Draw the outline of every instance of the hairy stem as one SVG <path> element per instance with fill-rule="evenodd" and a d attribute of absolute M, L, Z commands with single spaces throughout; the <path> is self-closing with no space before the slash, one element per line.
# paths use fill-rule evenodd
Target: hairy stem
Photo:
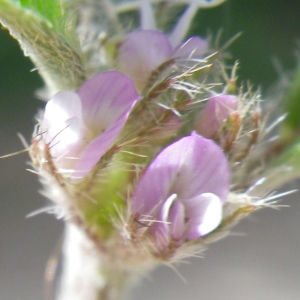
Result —
<path fill-rule="evenodd" d="M 120 300 L 124 298 L 126 288 L 130 281 L 131 277 L 128 273 L 121 270 L 117 270 L 108 263 L 104 256 L 99 251 L 93 242 L 79 229 L 75 225 L 67 224 L 65 234 L 65 238 L 63 250 L 63 270 L 60 285 L 59 292 L 56 299 L 59 300 Z"/>

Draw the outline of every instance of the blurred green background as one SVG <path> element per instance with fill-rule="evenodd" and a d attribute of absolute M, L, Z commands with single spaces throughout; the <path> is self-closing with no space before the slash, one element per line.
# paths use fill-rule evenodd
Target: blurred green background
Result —
<path fill-rule="evenodd" d="M 192 266 L 185 266 L 178 269 L 190 284 L 184 284 L 180 278 L 170 269 L 159 270 L 136 291 L 132 299 L 138 300 L 195 299 L 252 299 L 300 299 L 300 230 L 300 211 L 299 196 L 295 195 L 286 199 L 284 203 L 290 204 L 292 208 L 285 208 L 280 211 L 268 210 L 261 211 L 239 225 L 234 231 L 246 233 L 248 237 L 230 237 L 210 246 L 205 259 L 192 259 Z M 28 158 L 27 153 L 0 161 L 0 300 L 43 300 L 43 274 L 46 262 L 53 250 L 62 232 L 62 223 L 55 220 L 53 216 L 43 215 L 25 220 L 26 215 L 34 210 L 44 206 L 47 202 L 37 191 L 40 187 L 36 176 L 26 171 Z M 276 56 L 286 70 L 294 69 L 296 62 L 295 52 L 297 48 L 297 41 L 300 37 L 300 1 L 243 0 L 229 0 L 226 4 L 214 9 L 200 11 L 195 22 L 198 32 L 204 36 L 209 31 L 216 33 L 219 29 L 223 30 L 223 43 L 238 32 L 242 32 L 241 36 L 229 49 L 232 56 L 240 62 L 239 76 L 241 80 L 250 80 L 256 88 L 261 86 L 263 93 L 279 78 L 271 61 Z M 17 42 L 13 40 L 5 30 L 0 29 L 0 156 L 24 148 L 15 133 L 20 132 L 29 141 L 35 123 L 33 118 L 44 103 L 35 97 L 35 91 L 42 86 L 42 82 L 29 59 L 24 57 Z M 298 186 L 295 182 L 285 189 L 291 189 Z"/>

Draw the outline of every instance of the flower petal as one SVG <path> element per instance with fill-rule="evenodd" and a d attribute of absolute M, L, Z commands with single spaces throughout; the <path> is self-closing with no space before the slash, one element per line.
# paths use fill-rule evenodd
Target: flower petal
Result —
<path fill-rule="evenodd" d="M 171 228 L 170 232 L 172 237 L 178 240 L 180 240 L 182 237 L 184 233 L 185 227 L 185 208 L 183 204 L 179 200 L 175 200 L 169 211 L 169 215 L 168 219 L 170 223 L 170 228 Z"/>
<path fill-rule="evenodd" d="M 177 197 L 177 195 L 175 194 L 173 194 L 163 203 L 161 208 L 156 219 L 151 227 L 151 232 L 154 233 L 155 231 L 159 232 L 164 235 L 169 236 L 170 231 L 169 220 L 168 222 L 170 210 L 173 204 Z"/>
<path fill-rule="evenodd" d="M 119 72 L 111 71 L 109 72 L 105 72 L 98 74 L 83 84 L 78 92 L 82 102 L 83 118 L 86 125 L 91 131 L 92 135 L 96 138 L 103 131 L 114 124 L 121 116 L 127 113 L 132 109 L 133 105 L 139 98 L 131 79 Z"/>
<path fill-rule="evenodd" d="M 79 151 L 87 144 L 87 131 L 82 121 L 82 109 L 80 97 L 75 92 L 69 91 L 62 91 L 58 93 L 47 103 L 42 123 L 43 136 L 45 139 L 45 143 L 49 145 L 51 153 L 58 168 L 70 166 L 74 163 L 73 159 L 78 156 Z"/>
<path fill-rule="evenodd" d="M 135 31 L 129 34 L 127 38 L 120 47 L 118 58 L 118 70 L 132 78 L 135 83 L 136 88 L 140 91 L 145 87 L 153 70 L 154 70 L 164 62 L 169 60 L 172 55 L 172 47 L 166 35 L 157 31 L 149 30 L 142 30 L 138 31 Z"/>
<path fill-rule="evenodd" d="M 180 244 L 184 235 L 186 227 L 185 220 L 185 210 L 183 205 L 180 201 L 176 200 L 177 196 L 176 194 L 173 194 L 164 202 L 158 214 L 157 218 L 149 228 L 149 233 L 154 237 L 156 248 L 161 251 L 165 250 L 170 244 L 171 241 L 175 241 L 178 244 Z"/>
<path fill-rule="evenodd" d="M 131 106 L 122 114 L 118 120 L 113 123 L 109 128 L 93 140 L 86 147 L 80 155 L 77 163 L 74 168 L 73 179 L 78 179 L 82 178 L 89 173 L 92 169 L 97 163 L 106 151 L 112 146 L 114 141 L 122 130 L 124 125 L 131 110 L 135 103 L 134 101 Z"/>
<path fill-rule="evenodd" d="M 193 134 L 189 137 L 182 138 L 179 142 L 176 143 L 177 152 L 180 152 L 181 159 L 180 157 L 181 164 L 178 164 L 176 180 L 173 184 L 172 189 L 172 193 L 177 193 L 180 199 L 189 199 L 203 193 L 212 193 L 218 196 L 225 203 L 229 190 L 230 171 L 227 159 L 222 150 L 216 143 L 199 135 L 192 133 Z M 172 153 L 176 149 L 171 149 Z M 167 151 L 165 155 L 168 155 Z"/>
<path fill-rule="evenodd" d="M 63 129 L 59 131 L 53 139 L 50 146 L 51 154 L 55 160 L 55 162 L 59 168 L 65 168 L 72 167 L 76 161 L 80 152 L 86 145 L 88 141 L 87 138 L 87 131 L 77 117 L 72 117 L 74 118 L 69 119 L 62 125 Z"/>
<path fill-rule="evenodd" d="M 204 56 L 208 49 L 208 44 L 206 40 L 195 36 L 196 37 L 192 37 L 186 41 L 175 48 L 173 56 L 175 58 L 201 58 Z"/>
<path fill-rule="evenodd" d="M 170 41 L 174 48 L 180 44 L 186 36 L 190 27 L 192 21 L 194 17 L 198 10 L 198 4 L 195 3 L 195 1 L 192 1 L 180 17 L 175 26 L 170 36 Z"/>
<path fill-rule="evenodd" d="M 56 134 L 58 134 L 60 130 L 63 130 L 66 125 L 65 122 L 69 119 L 75 117 L 81 122 L 82 109 L 81 105 L 81 101 L 79 97 L 75 92 L 66 90 L 67 91 L 62 91 L 55 94 L 53 98 L 46 103 L 45 112 L 43 118 L 43 129 L 46 131 L 48 138 L 46 142 L 50 142 L 52 138 L 54 138 Z"/>
<path fill-rule="evenodd" d="M 217 6 L 221 4 L 227 0 L 192 0 L 194 1 L 188 0 L 168 0 L 173 3 L 187 4 L 191 4 L 191 2 L 196 5 L 199 7 L 197 8 L 207 8 Z"/>
<path fill-rule="evenodd" d="M 186 200 L 185 203 L 186 215 L 189 220 L 188 224 L 189 228 L 186 234 L 186 238 L 189 240 L 197 238 L 205 235 L 213 231 L 220 223 L 222 219 L 222 203 L 221 199 L 217 196 L 211 193 L 204 193 L 194 198 Z"/>
<path fill-rule="evenodd" d="M 178 149 L 174 149 L 173 156 L 166 157 L 165 153 L 169 148 L 174 146 L 177 143 L 174 143 L 162 151 L 147 168 L 145 173 L 138 183 L 136 187 L 135 192 L 132 198 L 132 206 L 131 208 L 134 213 L 145 214 L 151 213 L 155 209 L 157 205 L 161 204 L 172 194 L 170 191 L 177 174 L 176 173 L 178 161 L 180 154 L 175 151 Z"/>
<path fill-rule="evenodd" d="M 196 120 L 195 129 L 198 133 L 207 138 L 214 138 L 217 133 L 218 133 L 222 126 L 224 121 L 229 118 L 231 113 L 232 113 L 238 109 L 238 98 L 233 95 L 217 95 L 211 97 L 206 104 Z"/>
<path fill-rule="evenodd" d="M 157 156 L 147 169 L 144 175 L 137 184 L 135 192 L 132 198 L 132 209 L 134 213 L 145 214 L 149 214 L 154 207 L 161 204 L 172 194 L 177 194 L 180 199 L 187 199 L 192 198 L 204 193 L 212 193 L 218 196 L 225 203 L 229 188 L 229 180 L 230 174 L 227 160 L 220 147 L 212 141 L 193 133 L 191 136 L 185 137 L 167 147 L 160 153 Z"/>

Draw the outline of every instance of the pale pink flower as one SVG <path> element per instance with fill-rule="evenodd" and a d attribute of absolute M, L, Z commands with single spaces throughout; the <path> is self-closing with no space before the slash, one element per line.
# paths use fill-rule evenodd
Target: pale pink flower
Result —
<path fill-rule="evenodd" d="M 72 174 L 72 178 L 81 178 L 88 174 L 97 163 L 106 151 L 112 146 L 114 141 L 121 131 L 133 106 L 140 99 L 130 78 L 118 72 L 105 72 L 97 75 L 84 83 L 79 89 L 77 93 L 72 91 L 62 91 L 58 93 L 47 103 L 42 122 L 42 126 L 44 142 L 50 146 L 51 154 L 58 169 L 62 171 L 65 170 Z"/>
<path fill-rule="evenodd" d="M 181 139 L 165 148 L 151 163 L 138 183 L 132 198 L 131 209 L 134 216 L 143 224 L 149 225 L 149 232 L 153 237 L 158 248 L 162 251 L 172 240 L 180 243 L 206 235 L 215 229 L 220 223 L 222 219 L 222 208 L 229 192 L 229 185 L 230 173 L 227 160 L 220 147 L 211 140 L 206 139 L 192 132 L 192 135 Z"/>
<path fill-rule="evenodd" d="M 190 5 L 178 22 L 170 36 L 156 30 L 155 21 L 150 3 L 144 0 L 142 3 L 142 18 L 141 16 L 142 29 L 131 32 L 125 39 L 119 48 L 117 60 L 117 66 L 118 70 L 132 78 L 138 91 L 142 91 L 146 85 L 152 72 L 164 63 L 174 59 L 201 59 L 207 51 L 208 47 L 207 41 L 197 36 L 192 37 L 182 42 L 186 34 L 189 24 L 197 9 L 197 5 Z"/>

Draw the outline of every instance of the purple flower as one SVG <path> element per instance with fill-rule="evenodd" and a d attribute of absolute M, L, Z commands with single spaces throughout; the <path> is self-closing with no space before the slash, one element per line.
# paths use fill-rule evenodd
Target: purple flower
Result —
<path fill-rule="evenodd" d="M 59 92 L 47 103 L 42 123 L 42 127 L 44 142 L 49 145 L 51 154 L 58 169 L 62 171 L 64 169 L 72 174 L 72 178 L 81 178 L 88 174 L 107 150 L 111 147 L 114 141 L 122 129 L 133 106 L 140 99 L 130 78 L 118 72 L 105 72 L 95 76 L 83 84 L 79 89 L 77 93 L 68 90 Z"/>
<path fill-rule="evenodd" d="M 227 160 L 220 147 L 211 140 L 206 139 L 192 132 L 191 136 L 185 137 L 165 148 L 154 160 L 147 169 L 137 185 L 132 198 L 131 208 L 133 216 L 142 224 L 149 226 L 149 232 L 153 237 L 159 250 L 163 250 L 173 241 L 180 243 L 203 236 L 211 232 L 220 224 L 222 217 L 222 207 L 228 195 L 230 174 Z"/>
<path fill-rule="evenodd" d="M 177 46 L 173 47 L 167 36 L 159 31 L 151 30 L 140 30 L 132 32 L 128 35 L 126 40 L 120 45 L 118 56 L 118 69 L 125 74 L 132 78 L 135 83 L 136 88 L 141 92 L 146 85 L 152 72 L 165 62 L 177 58 L 197 58 L 202 57 L 207 49 L 207 42 L 199 37 L 193 37 Z"/>
<path fill-rule="evenodd" d="M 207 138 L 214 138 L 221 128 L 224 123 L 230 116 L 233 112 L 237 111 L 238 107 L 238 98 L 233 95 L 218 95 L 210 97 L 210 98 L 199 115 L 196 121 L 195 125 L 195 129 L 198 133 Z"/>

